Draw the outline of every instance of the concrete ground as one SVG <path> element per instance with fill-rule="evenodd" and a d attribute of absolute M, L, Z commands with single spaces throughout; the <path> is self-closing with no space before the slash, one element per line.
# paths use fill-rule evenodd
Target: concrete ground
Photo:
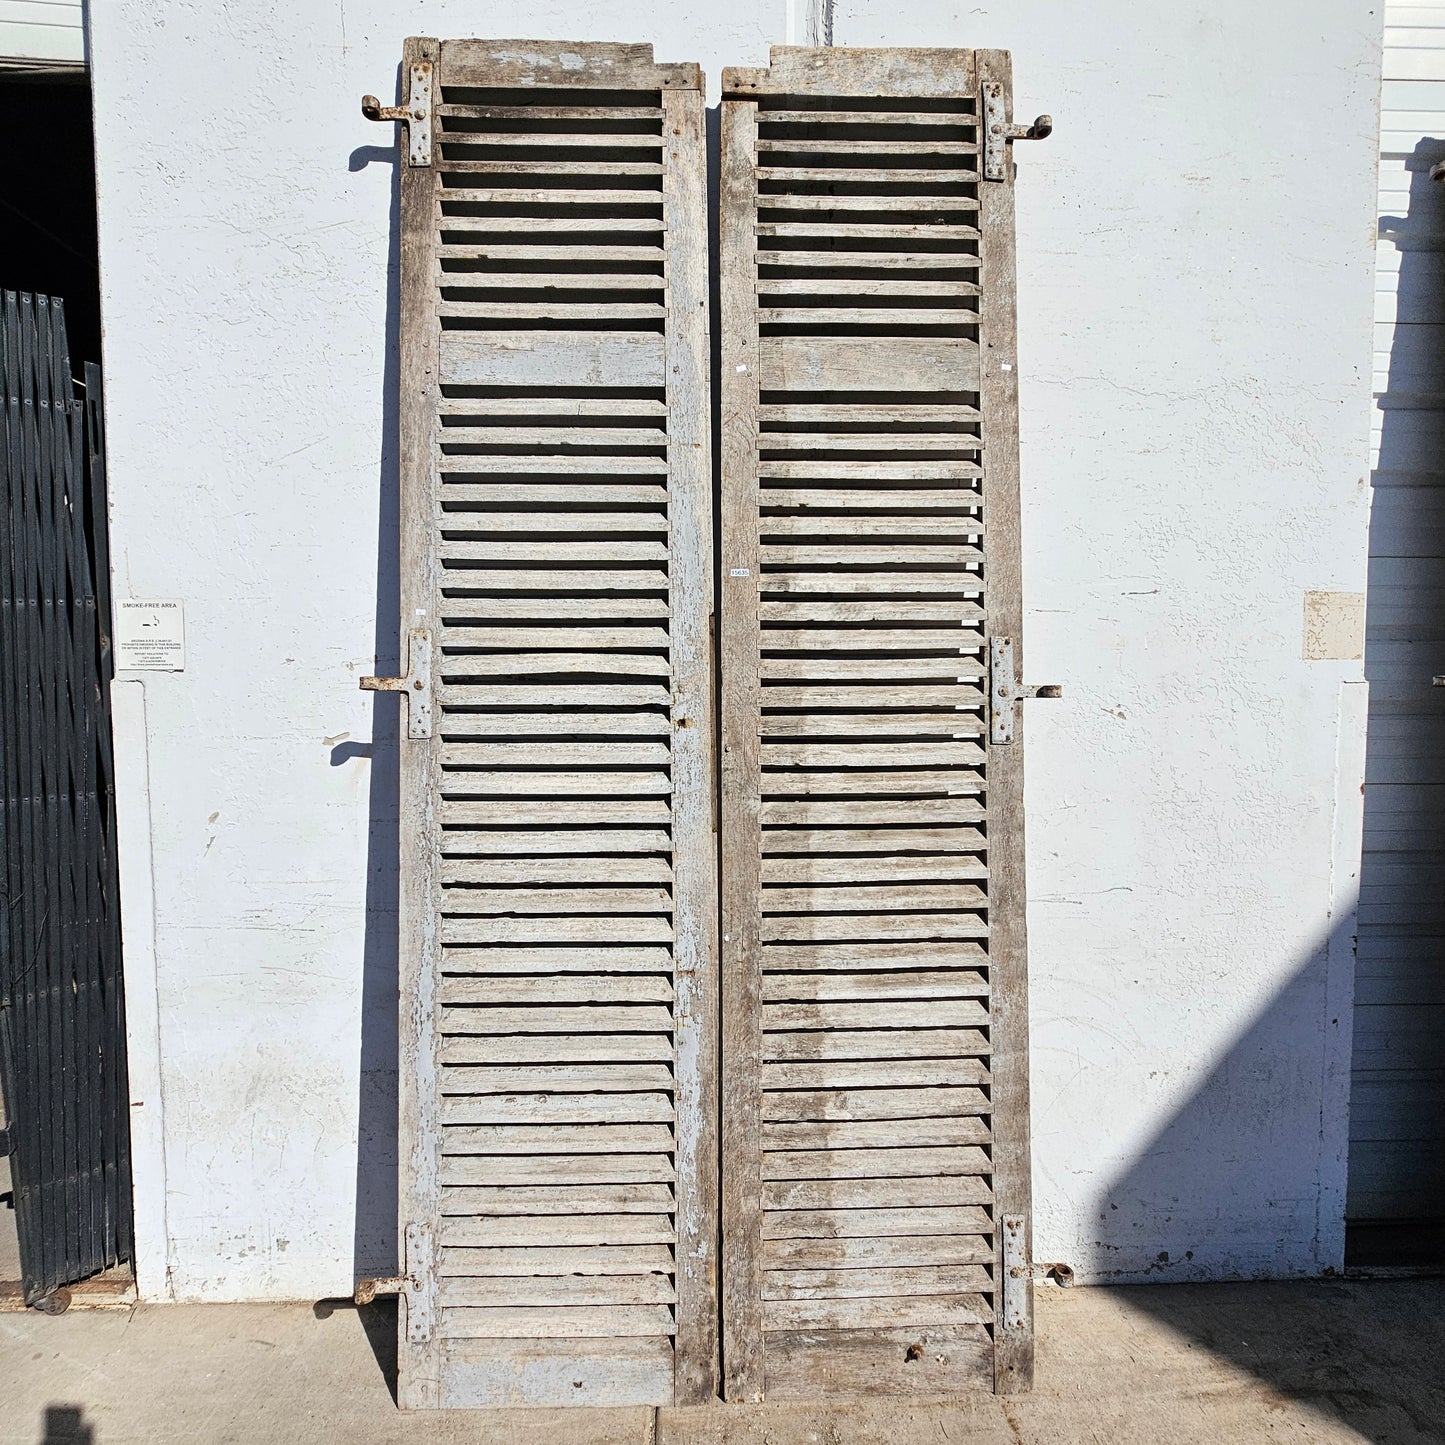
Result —
<path fill-rule="evenodd" d="M 20 1267 L 18 1241 L 12 1200 L 10 1167 L 8 1158 L 0 1158 L 0 1282 L 20 1280 Z"/>
<path fill-rule="evenodd" d="M 889 1401 L 675 1410 L 461 1412 L 443 1415 L 399 1415 L 392 1400 L 394 1312 L 341 1305 L 162 1306 L 41 1316 L 33 1312 L 0 1314 L 0 1441 L 7 1445 L 78 1445 L 344 1442 L 349 1445 L 474 1442 L 496 1445 L 927 1445 L 965 1441 L 988 1445 L 1219 1445 L 1268 1441 L 1283 1445 L 1414 1445 L 1445 1441 L 1445 1280 L 1039 1290 L 1038 1385 L 1033 1395 L 1009 1400 L 983 1396 L 938 1405 Z"/>

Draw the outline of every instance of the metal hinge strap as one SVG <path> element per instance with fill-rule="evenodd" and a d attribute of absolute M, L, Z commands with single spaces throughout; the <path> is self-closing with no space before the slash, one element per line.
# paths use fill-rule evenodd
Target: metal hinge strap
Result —
<path fill-rule="evenodd" d="M 429 630 L 415 627 L 410 633 L 406 676 L 399 677 L 363 676 L 358 683 L 362 690 L 381 692 L 392 691 L 406 696 L 408 718 L 407 735 L 410 740 L 425 739 L 431 736 L 432 712 L 431 681 L 431 640 Z"/>
<path fill-rule="evenodd" d="M 1016 732 L 1016 708 L 1025 698 L 1058 698 L 1062 696 L 1062 687 L 1058 685 L 1024 686 L 1017 679 L 1013 639 L 1009 637 L 991 637 L 989 641 L 990 702 L 989 711 L 989 740 L 994 746 L 1013 743 Z"/>
<path fill-rule="evenodd" d="M 990 80 L 982 85 L 983 115 L 982 138 L 983 176 L 985 180 L 1002 181 L 1007 178 L 1008 148 L 1013 141 L 1043 139 L 1051 134 L 1053 126 L 1052 117 L 1046 114 L 1037 116 L 1030 126 L 1014 125 L 1008 115 L 1002 83 Z"/>
<path fill-rule="evenodd" d="M 1072 1267 L 1063 1263 L 1034 1263 L 1031 1259 L 1027 1222 L 1023 1215 L 1004 1215 L 1000 1221 L 1002 1229 L 1002 1258 L 1004 1274 L 999 1322 L 1005 1330 L 1022 1330 L 1027 1328 L 1030 1315 L 1029 1286 L 1036 1281 L 1052 1279 L 1063 1288 L 1073 1285 L 1074 1275 Z"/>
<path fill-rule="evenodd" d="M 362 113 L 369 120 L 382 122 L 395 121 L 403 123 L 407 128 L 409 165 L 416 167 L 431 166 L 432 156 L 433 101 L 433 77 L 434 65 L 432 61 L 418 61 L 410 64 L 408 99 L 404 105 L 383 107 L 377 97 L 368 94 L 362 98 Z"/>
<path fill-rule="evenodd" d="M 357 1281 L 353 1298 L 358 1307 L 368 1305 L 379 1295 L 399 1295 L 405 1302 L 408 1341 L 425 1344 L 433 1335 L 434 1317 L 429 1284 L 434 1275 L 434 1254 L 430 1227 L 408 1223 L 404 1235 L 405 1273 L 393 1276 L 364 1278 Z"/>

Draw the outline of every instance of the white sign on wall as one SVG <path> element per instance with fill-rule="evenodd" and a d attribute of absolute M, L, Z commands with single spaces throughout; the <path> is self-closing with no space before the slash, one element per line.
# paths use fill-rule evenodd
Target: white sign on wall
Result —
<path fill-rule="evenodd" d="M 116 670 L 121 671 L 144 670 L 180 671 L 185 667 L 184 620 L 183 601 L 179 599 L 153 600 L 126 598 L 116 601 L 114 650 Z"/>

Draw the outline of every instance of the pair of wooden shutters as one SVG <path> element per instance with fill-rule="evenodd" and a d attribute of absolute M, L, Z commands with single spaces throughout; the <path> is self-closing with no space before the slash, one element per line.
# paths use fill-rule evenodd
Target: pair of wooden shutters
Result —
<path fill-rule="evenodd" d="M 716 650 L 705 123 L 698 68 L 653 63 L 650 47 L 409 40 L 401 106 L 369 114 L 403 121 L 400 419 L 405 677 L 368 681 L 408 696 L 402 756 L 402 1404 L 409 1406 L 677 1403 L 876 1392 L 927 1396 L 1026 1385 L 1031 1369 L 1020 744 L 989 741 L 988 639 L 1019 636 L 1011 177 L 980 179 L 985 87 L 1007 109 L 1007 55 L 992 52 L 776 50 L 769 71 L 728 71 L 722 115 L 721 606 Z M 721 758 L 715 756 L 714 661 L 721 681 Z"/>

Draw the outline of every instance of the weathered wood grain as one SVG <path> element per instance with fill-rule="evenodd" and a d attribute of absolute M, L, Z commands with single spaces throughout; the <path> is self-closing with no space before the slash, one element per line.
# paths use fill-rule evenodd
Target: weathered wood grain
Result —
<path fill-rule="evenodd" d="M 982 1207 L 930 1206 L 903 1206 L 900 1200 L 897 1207 L 830 1207 L 815 1209 L 784 1209 L 769 1214 L 764 1224 L 764 1240 L 845 1240 L 849 1249 L 861 1248 L 868 1240 L 885 1241 L 937 1235 L 971 1236 L 986 1242 L 988 1258 L 992 1258 L 994 1229 L 988 1210 Z"/>
<path fill-rule="evenodd" d="M 410 740 L 402 729 L 399 763 L 398 973 L 399 977 L 398 1144 L 401 1177 L 398 1198 L 398 1239 L 405 1239 L 409 1225 L 437 1217 L 440 1196 L 435 1043 L 435 983 L 438 960 L 433 860 L 439 842 L 432 755 L 440 739 Z M 439 378 L 436 367 L 439 330 L 433 276 L 433 218 L 438 177 L 435 167 L 402 165 L 400 171 L 400 254 L 398 446 L 400 647 L 404 658 L 413 618 L 435 615 L 439 573 L 431 538 L 435 412 Z M 399 1315 L 397 1403 L 411 1410 L 439 1405 L 441 1363 L 439 1338 L 414 1326 L 408 1299 L 403 1295 Z M 403 47 L 402 75 L 417 61 L 438 61 L 439 42 L 415 37 Z M 428 1272 L 418 1280 L 422 1296 L 416 1324 L 437 1318 L 436 1277 Z"/>
<path fill-rule="evenodd" d="M 871 337 L 867 338 L 822 336 L 794 337 L 762 337 L 758 359 L 762 387 L 769 390 L 795 389 L 809 391 L 883 390 L 878 381 L 886 374 L 892 391 L 972 391 L 977 389 L 978 346 L 975 342 L 960 338 Z M 834 235 L 846 228 L 830 228 Z"/>
<path fill-rule="evenodd" d="M 767 1396 L 774 1401 L 811 1401 L 873 1396 L 892 1396 L 907 1399 L 943 1399 L 992 1387 L 993 1345 L 984 1325 L 947 1325 L 905 1329 L 883 1328 L 771 1333 L 769 1337 Z"/>
<path fill-rule="evenodd" d="M 992 1073 L 995 1108 L 994 1178 L 999 1218 L 1018 1217 L 1031 1229 L 1031 1184 L 1023 749 L 1024 723 L 1017 719 L 1012 744 L 987 749 L 992 811 L 1007 824 L 990 832 L 991 935 L 989 945 L 994 1004 Z M 985 510 L 992 522 L 986 542 L 991 634 L 1013 638 L 1016 668 L 1024 670 L 1021 543 L 1019 528 L 1018 394 L 1013 167 L 1010 158 L 1003 181 L 982 186 L 981 331 L 987 342 L 980 403 L 989 444 L 984 482 Z M 1032 1387 L 1034 1351 L 1031 1280 L 1013 1278 L 1002 1267 L 1001 1235 L 995 1387 L 999 1393 L 1025 1392 Z M 1003 86 L 1006 107 L 1011 111 L 1011 59 L 1006 51 L 979 51 L 979 82 Z"/>
<path fill-rule="evenodd" d="M 723 1296 L 723 1387 L 728 1400 L 762 1400 L 763 1342 L 761 1303 L 759 1100 L 760 1096 L 759 911 L 760 863 L 758 701 L 758 433 L 759 349 L 754 312 L 755 244 L 753 229 L 757 128 L 753 107 L 723 105 L 721 117 L 720 223 L 722 451 L 720 668 L 722 683 L 721 823 L 723 1004 L 722 1177 Z"/>
<path fill-rule="evenodd" d="M 551 41 L 458 39 L 443 42 L 441 51 L 451 85 L 456 88 L 472 86 L 493 89 L 533 88 L 591 90 L 700 90 L 702 73 L 697 65 L 654 63 L 651 44 L 572 43 Z"/>
<path fill-rule="evenodd" d="M 768 1240 L 764 1247 L 764 1264 L 770 1270 L 785 1268 L 845 1271 L 883 1267 L 907 1267 L 953 1265 L 992 1265 L 994 1254 L 991 1233 L 970 1235 L 927 1235 L 851 1238 L 793 1238 Z M 988 1282 L 968 1287 L 989 1289 Z"/>
<path fill-rule="evenodd" d="M 452 1307 L 441 1311 L 440 1332 L 444 1339 L 518 1339 L 533 1342 L 587 1338 L 604 1339 L 667 1336 L 673 1332 L 673 1312 L 670 1306 L 651 1304 L 624 1306 L 610 1304 L 480 1308 Z M 529 1397 L 519 1403 L 533 1404 L 544 1403 L 547 1398 Z M 454 1396 L 461 1397 L 455 1381 L 452 1386 Z M 573 1403 L 569 1395 L 562 1397 L 566 1403 Z M 670 1355 L 672 1351 L 670 1340 L 665 1340 Z M 671 1389 L 670 1373 L 666 1388 Z"/>
<path fill-rule="evenodd" d="M 712 462 L 705 114 L 699 89 L 663 90 L 665 258 L 669 306 L 665 356 L 671 546 L 669 567 L 674 900 L 676 1005 L 676 1165 L 678 1181 L 675 1403 L 681 1406 L 709 1403 L 719 1392 L 718 1244 L 719 1228 L 718 1043 L 719 1027 L 714 720 L 712 684 Z"/>
<path fill-rule="evenodd" d="M 442 383 L 491 386 L 594 385 L 661 387 L 665 379 L 665 343 L 661 335 L 617 332 L 487 332 L 445 331 L 439 337 L 441 378 Z"/>
<path fill-rule="evenodd" d="M 975 81 L 975 51 L 959 49 L 887 48 L 838 48 L 772 45 L 766 70 L 733 68 L 723 71 L 723 93 L 726 98 L 783 95 L 862 96 L 887 101 L 917 98 L 955 99 L 972 94 Z"/>
<path fill-rule="evenodd" d="M 432 1403 L 697 1403 L 716 1394 L 715 896 L 708 593 L 711 573 L 705 175 L 700 79 L 696 66 L 654 66 L 648 46 L 448 40 L 439 49 L 433 164 L 413 224 L 413 284 L 429 323 L 400 379 L 409 405 L 426 377 L 414 458 L 424 483 L 404 512 L 417 543 L 404 562 L 431 570 L 407 613 L 427 618 L 439 651 L 432 692 L 439 736 L 424 771 L 430 830 L 414 861 L 426 874 L 430 1056 L 425 1128 L 434 1179 L 427 1238 L 442 1240 L 436 1268 L 420 1260 L 432 1321 Z M 600 1371 L 615 1344 L 616 1380 Z"/>
<path fill-rule="evenodd" d="M 595 1213 L 580 1215 L 547 1215 L 483 1217 L 450 1217 L 442 1219 L 438 1235 L 444 1251 L 458 1248 L 557 1247 L 574 1248 L 588 1246 L 647 1245 L 670 1247 L 675 1234 L 671 1218 L 667 1214 L 627 1213 L 611 1214 Z"/>
<path fill-rule="evenodd" d="M 671 1390 L 674 1351 L 668 1338 L 599 1337 L 594 1340 L 541 1340 L 524 1337 L 516 1339 L 448 1339 L 442 1345 L 442 1385 L 437 1402 L 444 1407 L 487 1408 L 522 1406 L 563 1397 L 576 1406 L 610 1407 L 654 1405 Z"/>

